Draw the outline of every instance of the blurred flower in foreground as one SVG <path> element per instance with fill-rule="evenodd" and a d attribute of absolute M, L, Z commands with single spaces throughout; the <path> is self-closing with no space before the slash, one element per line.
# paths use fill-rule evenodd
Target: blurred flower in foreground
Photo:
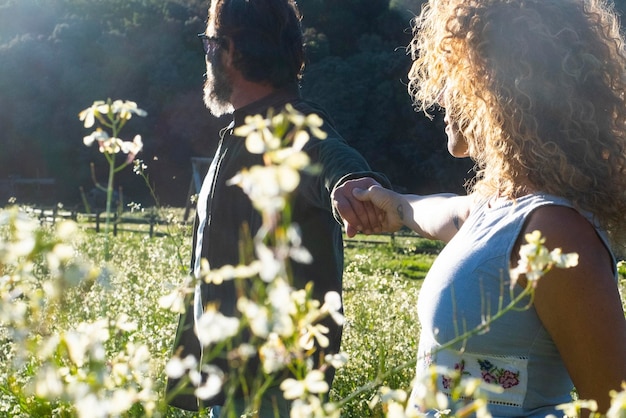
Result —
<path fill-rule="evenodd" d="M 544 245 L 545 240 L 540 231 L 535 231 L 524 236 L 528 244 L 522 245 L 519 252 L 520 258 L 518 265 L 510 271 L 511 279 L 511 289 L 516 285 L 519 276 L 524 275 L 529 282 L 536 287 L 537 280 L 544 275 L 554 267 L 565 268 L 575 267 L 578 263 L 578 253 L 563 254 L 560 248 L 556 248 L 550 252 Z"/>
<path fill-rule="evenodd" d="M 626 418 L 626 382 L 622 382 L 621 390 L 619 393 L 615 390 L 610 392 L 611 400 L 611 405 L 607 413 L 607 418 Z"/>
<path fill-rule="evenodd" d="M 207 346 L 225 340 L 234 336 L 239 332 L 239 319 L 232 317 L 227 317 L 220 313 L 215 306 L 210 305 L 205 308 L 203 315 L 196 321 L 196 333 L 203 346 Z"/>
<path fill-rule="evenodd" d="M 305 376 L 304 380 L 298 380 L 290 378 L 286 379 L 281 383 L 280 388 L 283 390 L 285 399 L 294 399 L 301 398 L 308 394 L 319 394 L 328 392 L 329 388 L 327 383 L 324 378 L 324 373 L 319 370 L 312 370 Z"/>

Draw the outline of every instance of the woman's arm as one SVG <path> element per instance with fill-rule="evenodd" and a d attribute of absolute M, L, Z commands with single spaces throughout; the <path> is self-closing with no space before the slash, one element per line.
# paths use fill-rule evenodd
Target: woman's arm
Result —
<path fill-rule="evenodd" d="M 355 189 L 353 193 L 356 198 L 363 201 L 369 201 L 384 212 L 382 223 L 385 232 L 394 232 L 405 226 L 416 232 L 423 237 L 440 240 L 447 242 L 455 235 L 469 215 L 472 200 L 470 196 L 461 196 L 453 194 L 415 195 L 405 195 L 377 186 L 371 186 L 367 190 Z"/>
<path fill-rule="evenodd" d="M 581 399 L 598 401 L 599 412 L 606 413 L 610 403 L 609 393 L 611 389 L 619 390 L 621 382 L 626 379 L 626 323 L 617 285 L 614 278 L 613 264 L 610 254 L 590 223 L 575 210 L 560 206 L 548 206 L 537 209 L 531 216 L 520 236 L 538 229 L 546 239 L 547 248 L 561 248 L 564 253 L 575 252 L 579 254 L 579 265 L 568 269 L 554 269 L 539 280 L 536 290 L 534 304 L 540 319 L 557 346 Z M 518 260 L 512 260 L 513 266 Z"/>

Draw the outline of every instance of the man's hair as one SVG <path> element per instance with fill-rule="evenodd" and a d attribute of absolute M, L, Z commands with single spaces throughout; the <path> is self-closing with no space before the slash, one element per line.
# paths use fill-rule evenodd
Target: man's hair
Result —
<path fill-rule="evenodd" d="M 209 14 L 209 23 L 214 25 L 216 37 L 231 39 L 234 49 L 234 64 L 247 80 L 255 82 L 266 82 L 277 88 L 299 81 L 304 65 L 304 47 L 300 13 L 294 0 L 212 0 L 216 2 L 211 9 L 213 12 Z"/>

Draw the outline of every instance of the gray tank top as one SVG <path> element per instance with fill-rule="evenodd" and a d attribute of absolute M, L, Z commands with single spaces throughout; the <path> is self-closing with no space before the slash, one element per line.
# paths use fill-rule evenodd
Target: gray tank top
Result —
<path fill-rule="evenodd" d="M 417 368 L 418 374 L 423 373 L 432 364 L 458 370 L 465 376 L 477 377 L 502 389 L 501 393 L 491 394 L 488 409 L 494 417 L 563 415 L 554 406 L 571 401 L 573 384 L 556 347 L 532 306 L 526 310 L 512 311 L 492 323 L 488 332 L 474 336 L 450 349 L 440 350 L 440 345 L 475 327 L 487 316 L 495 314 L 501 302 L 505 307 L 510 301 L 510 285 L 509 264 L 513 247 L 527 218 L 532 211 L 544 205 L 558 205 L 572 207 L 570 201 L 550 195 L 534 194 L 511 201 L 491 205 L 486 201 L 476 207 L 456 235 L 446 246 L 435 261 L 424 282 L 419 295 L 418 310 L 421 329 Z M 445 393 L 450 384 L 445 377 L 438 376 L 438 389 Z M 611 251 L 605 234 L 596 228 L 605 245 Z"/>

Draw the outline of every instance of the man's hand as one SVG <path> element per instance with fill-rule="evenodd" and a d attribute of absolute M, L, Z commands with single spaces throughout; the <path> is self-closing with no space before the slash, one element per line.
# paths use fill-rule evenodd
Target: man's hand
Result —
<path fill-rule="evenodd" d="M 365 177 L 359 179 L 349 180 L 334 189 L 331 195 L 331 201 L 334 208 L 344 221 L 347 237 L 354 237 L 358 231 L 367 234 L 377 233 L 382 231 L 382 221 L 384 217 L 384 212 L 377 208 L 370 201 L 361 201 L 355 198 L 353 194 L 353 189 L 367 189 L 372 186 L 381 186 L 377 181 L 369 177 Z"/>
<path fill-rule="evenodd" d="M 404 226 L 406 221 L 412 216 L 413 212 L 411 207 L 403 195 L 397 193 L 391 190 L 386 189 L 380 186 L 375 185 L 365 189 L 357 188 L 353 189 L 353 196 L 364 203 L 367 202 L 371 203 L 381 215 L 379 215 L 380 225 L 382 232 L 392 233 L 397 231 Z"/>

